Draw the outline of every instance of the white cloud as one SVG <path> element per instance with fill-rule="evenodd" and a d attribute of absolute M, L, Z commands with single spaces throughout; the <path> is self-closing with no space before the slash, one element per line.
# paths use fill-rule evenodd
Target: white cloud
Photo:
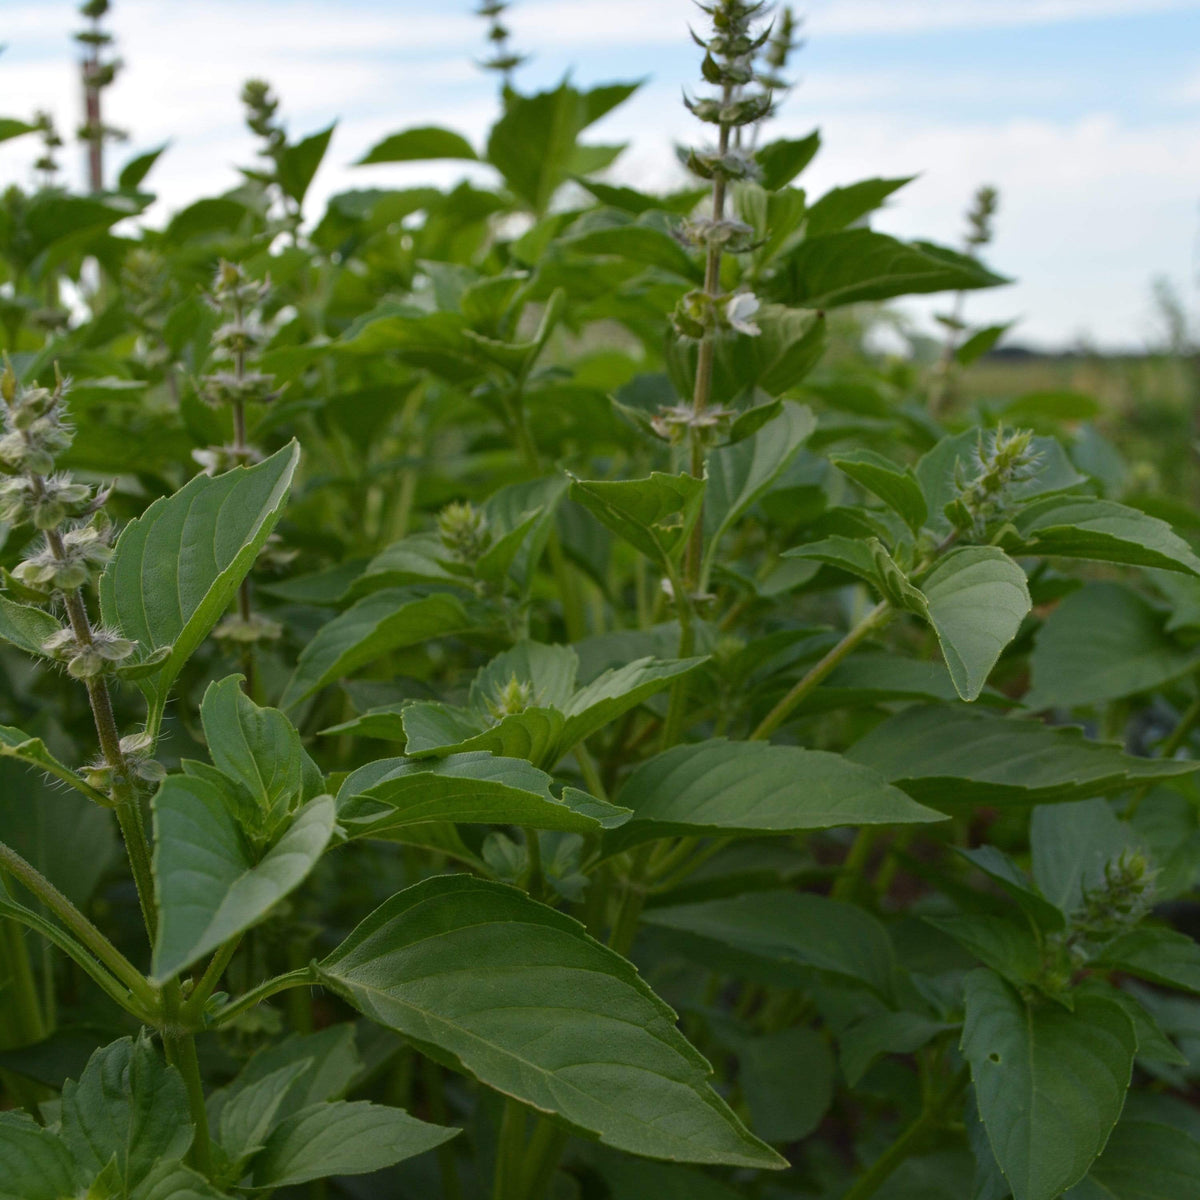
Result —
<path fill-rule="evenodd" d="M 1014 27 L 1042 25 L 1121 17 L 1143 17 L 1163 13 L 1200 10 L 1199 0 L 824 0 L 806 24 L 813 33 L 826 35 L 893 34 L 993 27 Z"/>
<path fill-rule="evenodd" d="M 984 28 L 1033 26 L 1200 10 L 1200 0 L 817 0 L 797 6 L 803 11 L 806 31 L 813 36 L 887 35 Z M 686 25 L 700 17 L 690 0 L 531 0 L 515 7 L 505 18 L 522 44 L 531 46 L 660 44 L 675 45 Z"/>
<path fill-rule="evenodd" d="M 1015 120 L 1001 102 L 1049 103 L 1071 93 L 1074 63 L 1052 77 L 1007 73 L 1002 80 L 963 66 L 929 72 L 898 57 L 891 68 L 874 72 L 826 69 L 820 53 L 822 34 L 894 32 L 1069 20 L 1200 8 L 1198 0 L 825 0 L 813 12 L 802 87 L 785 109 L 775 133 L 801 133 L 820 123 L 826 146 L 803 182 L 813 192 L 868 176 L 920 175 L 876 221 L 889 232 L 954 243 L 962 234 L 962 213 L 975 186 L 992 181 L 1003 192 L 998 239 L 989 256 L 998 269 L 1019 279 L 1017 286 L 971 298 L 969 313 L 980 320 L 1025 314 L 1023 335 L 1046 342 L 1069 340 L 1084 326 L 1109 345 L 1135 343 L 1143 333 L 1149 280 L 1161 272 L 1187 285 L 1197 224 L 1194 148 L 1200 138 L 1200 115 L 1133 126 L 1114 91 L 1114 112 L 1066 120 Z M 441 164 L 353 169 L 347 166 L 380 137 L 410 125 L 437 123 L 459 128 L 479 145 L 495 112 L 494 84 L 471 65 L 480 48 L 480 26 L 463 0 L 441 13 L 417 5 L 245 0 L 120 0 L 114 7 L 121 53 L 129 64 L 110 93 L 112 120 L 133 130 L 134 145 L 112 152 L 115 160 L 169 139 L 173 143 L 150 179 L 164 200 L 159 213 L 236 184 L 235 164 L 253 162 L 253 139 L 242 129 L 238 92 L 245 77 L 262 74 L 279 90 L 290 129 L 301 135 L 342 117 L 309 204 L 312 212 L 336 189 L 488 177 L 486 168 Z M 522 49 L 562 52 L 581 61 L 580 78 L 593 79 L 588 52 L 599 47 L 675 45 L 690 71 L 695 64 L 680 41 L 683 26 L 695 16 L 690 0 L 524 0 L 512 10 L 514 37 Z M 78 118 L 77 77 L 69 30 L 75 27 L 75 0 L 0 0 L 10 50 L 0 60 L 3 116 L 50 107 L 68 131 Z M 619 177 L 645 187 L 678 183 L 670 142 L 697 140 L 698 127 L 679 105 L 679 83 L 665 65 L 659 79 L 596 128 L 597 139 L 632 142 Z M 31 139 L 0 145 L 0 178 L 25 179 L 36 148 Z M 1176 88 L 1182 103 L 1200 99 L 1200 82 Z M 73 176 L 80 172 L 77 150 L 63 157 Z"/>

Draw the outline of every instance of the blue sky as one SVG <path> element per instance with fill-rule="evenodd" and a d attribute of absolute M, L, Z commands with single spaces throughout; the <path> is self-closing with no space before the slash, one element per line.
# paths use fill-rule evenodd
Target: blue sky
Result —
<path fill-rule="evenodd" d="M 800 81 L 775 124 L 780 136 L 822 127 L 825 148 L 805 180 L 812 193 L 872 175 L 919 175 L 875 222 L 890 233 L 955 243 L 962 234 L 962 212 L 978 183 L 996 183 L 1003 199 L 991 264 L 1018 282 L 972 300 L 969 315 L 978 320 L 1021 318 L 1016 338 L 1058 347 L 1085 338 L 1109 347 L 1144 345 L 1154 334 L 1150 281 L 1166 275 L 1200 312 L 1195 280 L 1200 222 L 1200 0 L 814 0 L 796 7 L 806 18 L 807 44 L 792 67 Z M 256 73 L 275 83 L 294 134 L 341 119 L 328 162 L 314 188 L 314 202 L 343 187 L 452 179 L 456 166 L 351 168 L 347 165 L 383 135 L 415 124 L 446 123 L 480 142 L 495 111 L 494 85 L 471 65 L 483 48 L 470 0 L 114 0 L 114 25 L 128 66 L 110 93 L 112 119 L 131 130 L 130 153 L 173 140 L 152 179 L 169 208 L 236 183 L 233 165 L 253 159 L 236 98 L 241 80 Z M 673 182 L 670 143 L 697 136 L 678 96 L 696 79 L 698 57 L 685 28 L 699 16 L 689 0 L 518 0 L 509 16 L 516 46 L 534 56 L 517 80 L 525 88 L 551 83 L 570 70 L 579 82 L 647 77 L 642 93 L 595 129 L 598 140 L 631 142 L 615 176 L 642 184 Z M 77 121 L 71 0 L 3 0 L 0 114 L 51 108 L 66 129 Z M 26 177 L 30 152 L 17 143 L 0 150 L 0 179 Z M 925 320 L 931 305 L 913 305 L 913 320 Z"/>

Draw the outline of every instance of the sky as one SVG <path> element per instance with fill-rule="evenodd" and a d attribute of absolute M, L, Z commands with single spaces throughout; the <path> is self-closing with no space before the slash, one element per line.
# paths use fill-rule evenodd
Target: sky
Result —
<path fill-rule="evenodd" d="M 1110 349 L 1144 347 L 1160 335 L 1150 289 L 1155 278 L 1168 278 L 1200 319 L 1200 0 L 798 0 L 807 42 L 789 69 L 797 83 L 771 127 L 773 136 L 800 136 L 819 126 L 824 147 L 802 181 L 811 195 L 870 176 L 917 176 L 873 221 L 883 232 L 957 245 L 964 234 L 964 211 L 979 184 L 994 184 L 1002 194 L 995 241 L 985 254 L 991 266 L 1016 282 L 970 298 L 966 317 L 976 323 L 1019 320 L 1009 340 L 1052 349 L 1091 344 Z M 162 198 L 151 222 L 194 199 L 237 185 L 236 165 L 253 165 L 255 144 L 243 126 L 237 92 L 248 76 L 266 77 L 279 93 L 290 134 L 296 138 L 338 120 L 334 141 L 308 202 L 315 213 L 328 195 L 346 188 L 451 181 L 465 171 L 461 164 L 350 166 L 382 136 L 416 125 L 438 124 L 459 130 L 480 147 L 497 112 L 495 79 L 475 66 L 485 49 L 470 0 L 114 0 L 111 25 L 126 66 L 106 96 L 106 119 L 129 130 L 130 142 L 109 153 L 114 164 L 169 141 L 147 184 Z M 703 140 L 704 132 L 680 104 L 681 93 L 698 87 L 699 52 L 686 33 L 704 19 L 690 0 L 516 0 L 507 18 L 515 48 L 532 56 L 515 80 L 523 91 L 552 85 L 569 73 L 577 84 L 644 79 L 636 97 L 592 128 L 595 141 L 630 143 L 611 176 L 644 188 L 677 184 L 672 144 Z M 74 0 L 0 0 L 0 116 L 28 117 L 37 107 L 52 111 L 65 132 L 79 121 Z M 0 146 L 0 183 L 28 181 L 36 145 L 27 138 Z M 945 302 L 908 304 L 917 324 Z M 81 180 L 83 156 L 72 148 L 63 165 Z"/>

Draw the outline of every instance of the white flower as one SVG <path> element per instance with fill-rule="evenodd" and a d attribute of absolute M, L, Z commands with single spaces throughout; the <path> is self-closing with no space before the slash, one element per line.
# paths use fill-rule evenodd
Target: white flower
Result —
<path fill-rule="evenodd" d="M 752 319 L 759 309 L 761 303 L 752 293 L 740 292 L 732 296 L 725 305 L 725 317 L 730 327 L 740 333 L 750 336 L 757 336 L 762 332 Z"/>

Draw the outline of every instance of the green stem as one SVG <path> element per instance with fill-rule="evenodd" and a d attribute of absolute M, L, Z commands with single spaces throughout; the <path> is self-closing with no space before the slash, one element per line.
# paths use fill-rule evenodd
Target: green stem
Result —
<path fill-rule="evenodd" d="M 117 817 L 129 859 L 145 927 L 152 946 L 157 933 L 157 911 L 154 901 L 154 889 L 150 850 L 144 828 L 139 800 L 133 793 L 126 793 L 116 807 Z"/>
<path fill-rule="evenodd" d="M 525 1155 L 520 1200 L 543 1200 L 552 1182 L 568 1138 L 567 1132 L 547 1118 L 539 1117 L 536 1121 L 533 1133 L 529 1140 Z"/>
<path fill-rule="evenodd" d="M 858 645 L 873 633 L 884 626 L 893 614 L 888 601 L 881 601 L 852 629 L 775 705 L 750 736 L 750 740 L 767 740 L 790 715 Z"/>
<path fill-rule="evenodd" d="M 581 641 L 587 634 L 587 624 L 576 580 L 563 551 L 557 529 L 552 528 L 547 540 L 546 549 L 555 578 L 556 586 L 563 613 L 564 624 L 568 642 Z"/>
<path fill-rule="evenodd" d="M 448 1123 L 449 1115 L 446 1102 L 442 1067 L 431 1059 L 421 1058 L 425 1094 L 429 1107 L 429 1116 L 434 1123 L 443 1126 Z M 455 1151 L 451 1143 L 444 1143 L 436 1149 L 442 1184 L 442 1200 L 463 1200 L 462 1184 L 457 1169 Z"/>
<path fill-rule="evenodd" d="M 635 939 L 638 922 L 646 900 L 645 877 L 652 851 L 652 844 L 648 843 L 632 852 L 630 867 L 620 905 L 609 939 L 609 946 L 619 954 L 627 957 Z"/>
<path fill-rule="evenodd" d="M 525 842 L 528 863 L 525 882 L 526 889 L 533 899 L 539 899 L 545 894 L 545 883 L 539 836 L 537 830 L 531 827 L 522 827 Z"/>
<path fill-rule="evenodd" d="M 4 843 L 0 843 L 0 870 L 14 878 L 54 914 L 92 956 L 106 967 L 131 994 L 152 1012 L 157 1002 L 156 993 L 143 976 L 97 928 L 48 880 L 30 864 Z M 26 924 L 31 924 L 26 914 L 36 919 L 36 915 L 13 903 L 14 915 Z M 120 1001 L 127 1009 L 129 1005 L 126 999 Z M 57 943 L 61 945 L 62 935 L 60 931 Z M 42 927 L 48 923 L 39 921 Z"/>
<path fill-rule="evenodd" d="M 658 879 L 653 890 L 657 892 L 670 891 L 682 883 L 703 865 L 732 844 L 733 838 L 714 838 L 670 874 L 666 874 L 669 866 L 658 873 Z M 691 838 L 684 841 L 693 841 Z M 670 866 L 674 865 L 673 860 Z"/>
<path fill-rule="evenodd" d="M 153 945 L 157 930 L 157 919 L 149 848 L 143 825 L 139 800 L 130 782 L 130 765 L 123 749 L 107 683 L 102 675 L 86 679 L 86 688 L 103 757 L 113 776 L 112 798 L 125 844 L 149 941 Z M 77 590 L 65 593 L 64 602 L 71 628 L 77 643 L 82 646 L 93 644 L 93 632 L 85 603 Z M 55 557 L 61 560 L 66 558 L 64 543 L 59 532 L 51 530 L 45 535 Z"/>
<path fill-rule="evenodd" d="M 17 1036 L 19 1046 L 42 1040 L 45 1034 L 42 1010 L 35 979 L 23 931 L 14 920 L 0 921 L 0 951 L 7 966 L 7 972 L 11 987 L 10 995 L 15 1017 L 8 1029 Z"/>
<path fill-rule="evenodd" d="M 573 749 L 573 753 L 579 766 L 584 781 L 592 795 L 599 799 L 608 800 L 607 792 L 594 759 L 588 750 L 584 742 L 580 742 Z"/>
<path fill-rule="evenodd" d="M 212 1177 L 214 1168 L 204 1089 L 193 1035 L 182 1023 L 181 991 L 177 981 L 164 988 L 165 1022 L 163 1033 L 164 1051 L 168 1062 L 180 1072 L 187 1092 L 189 1111 L 194 1129 L 193 1141 L 189 1153 L 189 1159 L 194 1167 L 208 1178 Z"/>
<path fill-rule="evenodd" d="M 853 901 L 878 834 L 878 827 L 864 826 L 859 828 L 849 851 L 839 870 L 838 876 L 833 886 L 831 894 L 833 899 L 841 901 Z"/>
<path fill-rule="evenodd" d="M 116 979 L 83 947 L 60 928 L 33 911 L 13 902 L 7 902 L 3 907 L 8 916 L 36 932 L 79 965 L 90 978 L 120 1007 L 145 1024 L 155 1024 L 157 1020 L 157 998 L 151 994 L 148 1001 L 133 994 Z"/>
<path fill-rule="evenodd" d="M 189 996 L 182 1010 L 186 1024 L 190 1024 L 199 1020 L 206 1004 L 218 985 L 225 971 L 241 943 L 241 935 L 237 935 L 229 940 L 215 952 L 202 976 Z"/>
<path fill-rule="evenodd" d="M 674 682 L 670 690 L 667 715 L 663 727 L 660 749 L 666 750 L 678 744 L 683 734 L 689 689 L 689 681 L 686 675 Z M 691 656 L 695 647 L 695 634 L 691 596 L 684 581 L 680 579 L 677 571 L 671 570 L 669 577 L 674 593 L 680 628 L 680 637 L 678 657 L 682 659 Z"/>
<path fill-rule="evenodd" d="M 694 417 L 700 417 L 711 402 L 716 330 L 709 328 L 699 346 L 692 407 Z M 687 584 L 688 598 L 697 588 L 701 571 L 704 549 L 703 515 L 702 511 L 690 534 L 686 555 L 684 576 Z M 708 241 L 705 266 L 704 290 L 712 299 L 714 306 L 720 293 L 720 279 L 723 244 L 718 237 L 712 236 Z M 705 471 L 705 444 L 703 435 L 698 425 L 690 429 L 690 473 L 697 478 L 703 478 Z M 727 184 L 725 175 L 718 170 L 713 177 L 712 202 L 713 222 L 721 222 L 724 218 Z M 731 125 L 723 121 L 719 127 L 717 155 L 723 160 L 729 148 Z M 722 106 L 729 107 L 733 92 L 732 83 L 724 83 Z"/>
<path fill-rule="evenodd" d="M 413 429 L 423 401 L 427 393 L 427 382 L 423 380 L 413 388 L 405 402 L 397 426 L 397 439 L 406 446 L 408 463 L 401 471 L 397 498 L 391 518 L 389 540 L 394 541 L 401 539 L 407 535 L 418 482 L 418 470 L 412 463 L 414 459 L 419 461 L 423 448 L 421 442 L 413 436 Z"/>
<path fill-rule="evenodd" d="M 969 1080 L 969 1071 L 964 1067 L 955 1077 L 945 1092 L 925 1105 L 921 1113 L 897 1138 L 845 1194 L 842 1200 L 866 1200 L 874 1194 L 900 1165 L 910 1156 L 926 1133 L 940 1123 L 946 1110 L 957 1098 Z"/>
<path fill-rule="evenodd" d="M 514 1099 L 506 1099 L 497 1140 L 492 1196 L 492 1200 L 526 1200 L 521 1191 L 521 1179 L 525 1150 L 526 1108 Z"/>

